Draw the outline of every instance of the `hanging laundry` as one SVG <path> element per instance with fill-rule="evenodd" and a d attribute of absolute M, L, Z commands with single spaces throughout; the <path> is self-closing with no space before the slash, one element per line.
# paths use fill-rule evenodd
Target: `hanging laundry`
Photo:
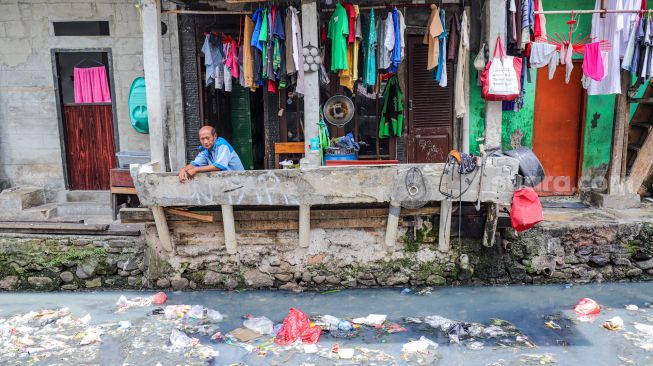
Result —
<path fill-rule="evenodd" d="M 651 27 L 652 23 L 649 17 L 645 22 L 645 34 L 641 42 L 642 51 L 643 55 L 643 60 L 640 67 L 639 77 L 647 79 L 652 75 L 650 71 L 651 59 L 652 54 L 651 53 L 652 48 L 651 37 Z"/>
<path fill-rule="evenodd" d="M 465 94 L 465 89 L 469 76 L 469 65 L 470 43 L 469 36 L 470 30 L 466 12 L 463 12 L 460 24 L 460 37 L 459 48 L 457 56 L 458 58 L 456 70 L 456 75 L 454 91 L 454 108 L 456 118 L 462 118 L 467 112 L 467 104 Z"/>
<path fill-rule="evenodd" d="M 223 70 L 222 74 L 224 82 L 224 91 L 228 92 L 232 92 L 232 79 L 231 68 L 228 64 L 229 58 L 231 55 L 231 44 L 232 43 L 228 42 L 223 44 L 223 49 L 225 57 L 225 60 L 223 64 Z"/>
<path fill-rule="evenodd" d="M 263 24 L 263 20 L 266 16 L 264 13 L 264 8 L 259 8 L 252 14 L 252 19 L 255 24 L 254 30 L 251 36 L 251 44 L 249 44 L 253 47 L 254 64 L 253 62 L 254 80 L 256 85 L 261 86 L 264 84 L 262 74 L 263 76 L 263 51 L 265 47 L 264 43 L 260 41 L 260 35 Z"/>
<path fill-rule="evenodd" d="M 641 59 L 643 55 L 641 43 L 645 34 L 644 29 L 647 23 L 646 18 L 642 17 L 637 28 L 634 44 L 634 50 L 632 59 L 631 70 L 631 75 L 638 75 L 638 72 L 641 65 Z"/>
<path fill-rule="evenodd" d="M 637 18 L 636 22 L 632 28 L 631 28 L 627 43 L 625 48 L 624 54 L 621 65 L 622 69 L 632 72 L 633 60 L 635 53 L 636 45 L 636 41 L 637 35 L 641 20 L 641 18 Z"/>
<path fill-rule="evenodd" d="M 544 14 L 535 14 L 534 35 L 535 39 L 538 39 L 540 37 L 546 37 L 547 33 L 546 28 L 546 19 Z M 544 11 L 542 4 L 542 0 L 534 0 L 535 10 L 538 11 Z"/>
<path fill-rule="evenodd" d="M 392 45 L 391 58 L 391 65 L 388 71 L 391 72 L 397 72 L 397 71 L 402 59 L 401 48 L 401 41 L 402 35 L 401 28 L 398 11 L 396 8 L 393 8 L 392 13 L 392 30 L 394 34 L 394 41 Z"/>
<path fill-rule="evenodd" d="M 380 17 L 377 21 L 376 25 L 377 45 L 377 66 L 378 70 L 387 70 L 390 66 L 391 63 L 390 58 L 390 53 L 386 49 L 385 45 L 386 41 L 386 21 Z"/>
<path fill-rule="evenodd" d="M 405 19 L 403 13 L 399 10 L 397 10 L 399 25 L 398 30 L 399 28 L 401 53 L 400 62 L 404 60 L 406 55 L 405 50 L 405 34 L 406 26 Z"/>
<path fill-rule="evenodd" d="M 245 16 L 244 25 L 244 42 L 241 48 L 243 49 L 243 57 L 242 61 L 243 65 L 243 71 L 245 82 L 245 86 L 251 90 L 251 91 L 255 91 L 257 86 L 254 79 L 254 61 L 253 50 L 251 45 L 252 41 L 252 36 L 254 29 L 255 24 L 249 16 Z"/>
<path fill-rule="evenodd" d="M 621 41 L 621 33 L 624 28 L 624 20 L 623 13 L 606 13 L 603 19 L 598 12 L 592 15 L 592 36 L 600 40 L 608 40 L 611 45 L 611 49 L 608 54 L 607 61 L 607 66 L 605 69 L 606 76 L 600 81 L 590 80 L 588 91 L 588 95 L 598 95 L 617 94 L 621 93 L 621 78 L 620 67 Z M 624 10 L 622 0 L 607 0 L 607 10 Z M 595 5 L 595 10 L 601 10 L 601 0 L 596 0 Z"/>
<path fill-rule="evenodd" d="M 403 101 L 404 96 L 399 84 L 397 76 L 393 75 L 387 82 L 383 95 L 384 100 L 379 125 L 379 138 L 384 138 L 392 136 L 401 136 L 403 131 L 404 106 Z"/>
<path fill-rule="evenodd" d="M 460 39 L 461 27 L 461 23 L 458 16 L 458 13 L 454 12 L 454 14 L 450 21 L 446 60 L 448 61 L 455 62 L 458 56 Z"/>
<path fill-rule="evenodd" d="M 215 67 L 214 64 L 217 64 L 218 50 L 212 44 L 210 40 L 211 36 L 210 34 L 206 34 L 204 43 L 200 51 L 204 54 L 205 76 L 205 86 L 210 86 L 213 82 L 213 76 Z"/>
<path fill-rule="evenodd" d="M 433 70 L 438 65 L 439 59 L 439 37 L 444 31 L 442 22 L 441 21 L 439 8 L 435 4 L 431 4 L 431 13 L 428 20 L 423 40 L 424 44 L 428 45 L 428 55 L 427 70 Z"/>
<path fill-rule="evenodd" d="M 356 24 L 358 23 L 359 13 L 359 9 L 358 5 L 352 5 L 351 7 L 354 12 L 354 17 L 353 21 L 349 16 L 350 21 L 354 26 L 353 33 L 349 34 L 354 36 L 354 42 L 353 42 L 347 46 L 348 58 L 348 68 L 339 72 L 339 84 L 349 89 L 353 94 L 354 90 L 354 84 L 357 79 L 359 44 L 361 36 L 361 30 L 356 28 Z M 343 5 L 347 8 L 347 2 Z M 349 32 L 352 32 L 351 27 Z"/>
<path fill-rule="evenodd" d="M 288 75 L 292 75 L 297 72 L 297 68 L 295 58 L 293 54 L 294 52 L 294 42 L 292 26 L 292 13 L 291 8 L 288 8 L 286 13 L 284 25 L 285 39 L 285 49 L 286 67 L 286 71 Z"/>
<path fill-rule="evenodd" d="M 521 0 L 521 28 L 520 49 L 524 51 L 531 40 L 531 35 L 534 31 L 534 11 L 533 0 Z"/>
<path fill-rule="evenodd" d="M 363 55 L 364 60 L 363 71 L 363 86 L 366 87 L 374 86 L 376 83 L 376 75 L 377 71 L 376 66 L 376 59 L 375 48 L 377 43 L 376 24 L 374 9 L 371 9 L 368 22 L 365 28 L 365 32 L 363 42 L 364 46 Z"/>
<path fill-rule="evenodd" d="M 74 87 L 74 97 L 75 103 L 106 103 L 111 102 L 111 98 L 105 66 L 97 66 L 99 67 L 81 68 L 74 67 L 73 79 Z"/>
<path fill-rule="evenodd" d="M 549 81 L 553 78 L 555 72 L 559 61 L 560 56 L 555 45 L 543 42 L 532 42 L 530 50 L 530 57 L 529 61 L 532 68 L 540 68 L 548 65 L 548 71 Z"/>
<path fill-rule="evenodd" d="M 285 37 L 283 21 L 283 14 L 280 9 L 276 9 L 276 11 L 273 22 L 272 31 L 273 42 L 272 63 L 272 67 L 274 79 L 278 81 L 280 88 L 284 88 L 287 86 L 287 82 L 285 52 Z"/>
<path fill-rule="evenodd" d="M 439 36 L 438 64 L 433 73 L 434 79 L 440 84 L 443 73 L 444 73 L 446 79 L 446 48 L 445 50 L 447 33 L 445 26 L 445 13 L 444 9 L 440 9 L 440 13 L 439 15 L 442 26 L 442 31 Z"/>
<path fill-rule="evenodd" d="M 226 66 L 229 68 L 231 77 L 238 79 L 239 78 L 238 59 L 238 47 L 236 41 L 232 40 L 229 44 L 229 50 L 228 55 L 226 61 Z"/>
<path fill-rule="evenodd" d="M 296 82 L 295 92 L 301 95 L 305 94 L 304 93 L 304 76 L 303 59 L 300 54 L 303 48 L 302 38 L 301 34 L 302 32 L 297 14 L 297 10 L 293 6 L 289 7 L 289 11 L 292 15 L 292 22 L 291 26 L 293 51 L 292 52 L 292 58 L 296 68 L 297 79 Z"/>
<path fill-rule="evenodd" d="M 217 45 L 216 47 L 218 51 L 218 57 L 217 62 L 214 63 L 214 69 L 213 73 L 214 81 L 214 86 L 216 90 L 223 90 L 225 86 L 224 80 L 224 74 L 225 62 L 226 56 L 224 52 L 224 47 L 222 41 L 216 36 L 212 34 L 212 41 Z"/>
<path fill-rule="evenodd" d="M 636 28 L 641 14 L 635 13 L 624 13 L 623 16 L 624 27 L 621 33 L 620 57 L 625 57 L 626 52 L 632 31 Z M 623 9 L 646 9 L 646 7 L 642 8 L 642 0 L 623 0 Z"/>
<path fill-rule="evenodd" d="M 603 61 L 600 42 L 593 42 L 585 45 L 585 50 L 583 62 L 582 66 L 584 75 L 594 80 L 598 81 L 602 80 L 605 76 L 604 66 Z"/>
<path fill-rule="evenodd" d="M 393 67 L 394 62 L 393 57 L 393 51 L 395 47 L 395 40 L 396 33 L 395 28 L 395 24 L 393 12 L 388 12 L 388 16 L 386 18 L 384 23 L 385 29 L 385 37 L 383 45 L 384 50 L 388 59 L 388 66 L 384 69 L 386 69 L 390 72 Z"/>
<path fill-rule="evenodd" d="M 349 28 L 347 12 L 341 3 L 337 3 L 328 25 L 328 38 L 331 39 L 331 71 L 343 70 L 348 68 L 347 43 L 347 38 L 349 34 Z"/>
<path fill-rule="evenodd" d="M 342 3 L 342 4 L 346 11 L 348 28 L 347 44 L 353 44 L 355 40 L 355 25 L 357 16 L 353 4 L 348 2 Z"/>

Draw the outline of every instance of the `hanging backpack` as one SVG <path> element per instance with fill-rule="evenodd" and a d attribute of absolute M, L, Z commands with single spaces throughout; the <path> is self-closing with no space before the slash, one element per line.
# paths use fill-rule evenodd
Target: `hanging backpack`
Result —
<path fill-rule="evenodd" d="M 482 97 L 488 101 L 512 101 L 518 98 L 520 94 L 521 84 L 520 80 L 522 68 L 522 59 L 518 57 L 506 56 L 504 48 L 501 38 L 498 37 L 494 52 L 493 59 L 487 63 L 480 77 L 482 85 Z"/>
<path fill-rule="evenodd" d="M 526 187 L 517 190 L 514 192 L 510 215 L 512 227 L 519 232 L 529 229 L 539 222 L 543 220 L 542 206 L 539 200 L 537 193 L 530 187 Z"/>

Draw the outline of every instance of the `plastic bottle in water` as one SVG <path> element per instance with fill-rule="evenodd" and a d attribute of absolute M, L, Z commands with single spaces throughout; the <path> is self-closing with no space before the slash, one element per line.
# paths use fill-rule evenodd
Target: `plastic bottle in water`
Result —
<path fill-rule="evenodd" d="M 330 329 L 337 329 L 343 331 L 350 331 L 354 329 L 354 328 L 353 324 L 345 320 L 342 320 L 333 316 L 329 315 L 324 315 L 322 318 L 323 322 L 324 322 L 329 325 Z"/>

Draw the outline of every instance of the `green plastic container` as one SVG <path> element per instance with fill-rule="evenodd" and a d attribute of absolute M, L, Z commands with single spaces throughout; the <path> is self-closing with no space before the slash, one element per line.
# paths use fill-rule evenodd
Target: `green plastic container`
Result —
<path fill-rule="evenodd" d="M 128 104 L 130 119 L 132 126 L 138 133 L 148 134 L 149 132 L 147 105 L 145 81 L 144 77 L 138 77 L 133 82 L 130 89 Z"/>

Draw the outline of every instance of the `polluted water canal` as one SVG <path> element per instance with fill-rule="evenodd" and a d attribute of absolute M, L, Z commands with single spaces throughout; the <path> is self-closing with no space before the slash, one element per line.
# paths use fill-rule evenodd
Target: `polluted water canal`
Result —
<path fill-rule="evenodd" d="M 652 365 L 653 358 L 653 283 L 613 283 L 615 284 L 391 289 L 365 289 L 294 294 L 275 291 L 222 292 L 218 291 L 168 292 L 0 293 L 0 365 L 392 365 Z"/>

